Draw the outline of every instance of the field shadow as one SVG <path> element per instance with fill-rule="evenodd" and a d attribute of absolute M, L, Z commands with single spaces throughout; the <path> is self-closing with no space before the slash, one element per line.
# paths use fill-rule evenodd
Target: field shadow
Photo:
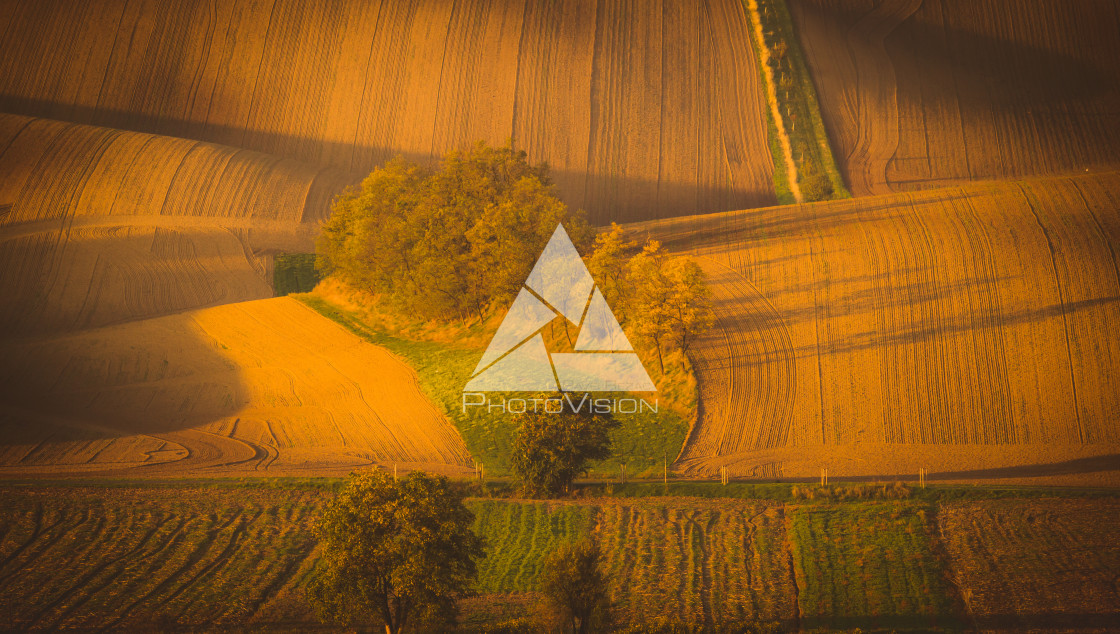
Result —
<path fill-rule="evenodd" d="M 1037 478 L 1104 472 L 1120 471 L 1120 454 L 1107 454 L 1052 463 L 1043 463 L 992 468 L 953 471 L 933 472 L 926 475 L 927 479 L 932 481 L 943 480 L 973 480 L 1015 478 Z"/>
<path fill-rule="evenodd" d="M 155 435 L 182 430 L 235 416 L 248 401 L 249 388 L 241 369 L 223 355 L 218 342 L 206 338 L 188 315 L 174 315 L 79 332 L 37 337 L 0 338 L 0 467 L 80 466 L 123 451 L 103 441 L 132 436 Z M 132 459 L 142 461 L 147 451 L 159 449 L 160 439 L 150 436 L 145 440 L 135 442 Z"/>
<path fill-rule="evenodd" d="M 1046 49 L 1034 44 L 922 20 L 912 16 L 885 39 L 891 61 L 899 73 L 909 70 L 921 72 L 924 82 L 931 76 L 945 78 L 953 84 L 944 86 L 944 93 L 956 95 L 962 107 L 986 110 L 993 106 L 1023 110 L 1059 103 L 1090 100 L 1108 92 L 1115 92 L 1115 79 L 1096 65 L 1059 51 Z M 836 3 L 804 3 L 798 12 L 803 19 L 815 19 L 847 26 L 845 35 L 851 37 L 851 28 L 868 14 L 861 5 L 849 7 Z M 1097 29 L 1113 29 L 1112 15 L 1101 12 L 1100 20 L 1091 20 Z M 1090 11 L 1092 6 L 1087 3 L 1069 3 L 1070 10 Z M 1114 35 L 1099 38 L 1114 41 Z M 1119 45 L 1112 54 L 1120 54 Z"/>
<path fill-rule="evenodd" d="M 292 159 L 339 170 L 343 176 L 338 182 L 357 183 L 374 168 L 397 156 L 424 165 L 433 165 L 443 153 L 466 146 L 435 148 L 429 153 L 404 150 L 397 148 L 323 140 L 310 137 L 192 121 L 170 116 L 143 114 L 0 94 L 0 112 L 208 142 Z M 574 209 L 585 209 L 592 224 L 602 225 L 768 206 L 777 202 L 769 182 L 764 190 L 753 190 L 708 178 L 688 183 L 670 182 L 632 176 L 623 172 L 604 174 L 551 166 L 550 173 L 562 199 Z M 329 201 L 331 196 L 320 197 Z"/>

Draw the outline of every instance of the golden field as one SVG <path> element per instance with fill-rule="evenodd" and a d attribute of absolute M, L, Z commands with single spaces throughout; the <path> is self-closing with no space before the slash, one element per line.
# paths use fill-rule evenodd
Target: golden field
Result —
<path fill-rule="evenodd" d="M 354 468 L 376 465 L 458 474 L 470 470 L 467 452 L 455 429 L 421 392 L 413 370 L 388 351 L 367 343 L 293 299 L 277 298 L 228 305 L 67 334 L 0 341 L 0 388 L 4 406 L 0 413 L 0 475 L 84 474 L 146 476 L 209 475 L 344 475 Z"/>
<path fill-rule="evenodd" d="M 0 114 L 0 331 L 6 336 L 70 331 L 219 304 L 271 297 L 271 253 L 312 250 L 318 223 L 344 182 L 336 171 L 248 151 L 201 142 Z"/>
<path fill-rule="evenodd" d="M 0 113 L 0 373 L 9 378 L 2 415 L 13 435 L 5 469 L 74 471 L 165 462 L 189 470 L 294 469 L 306 450 L 310 472 L 336 473 L 345 464 L 427 464 L 454 471 L 470 463 L 459 438 L 419 392 L 407 366 L 286 300 L 269 300 L 272 254 L 307 251 L 334 195 L 391 154 L 427 159 L 480 138 L 499 143 L 511 138 L 535 159 L 547 159 L 568 202 L 589 207 L 593 220 L 640 219 L 772 203 L 763 99 L 741 4 L 716 0 L 673 12 L 656 5 L 411 3 L 376 5 L 223 2 L 164 11 L 157 5 L 101 0 L 89 4 L 10 2 L 0 25 L 19 36 L 0 41 L 0 108 L 54 119 Z M 925 468 L 934 479 L 1095 483 L 1115 481 L 1120 393 L 1115 382 L 1117 300 L 1118 174 L 1099 174 L 968 185 L 823 203 L 654 220 L 627 226 L 700 258 L 715 291 L 719 323 L 694 352 L 701 409 L 675 466 L 686 474 L 806 478 L 827 467 L 833 477 L 910 477 Z M 913 113 L 894 116 L 867 93 L 907 108 L 917 93 L 889 81 L 951 81 L 945 73 L 889 71 L 884 65 L 927 58 L 891 54 L 908 33 L 916 47 L 941 4 L 885 3 L 867 14 L 819 3 L 791 3 L 833 142 L 857 194 L 918 186 L 904 171 Z M 1112 93 L 1107 87 L 1051 104 L 1051 127 L 989 138 L 963 127 L 956 145 L 929 133 L 923 186 L 1115 162 L 1105 121 Z M 1017 14 L 983 3 L 950 13 L 961 24 L 945 29 L 948 50 L 1007 40 L 1022 48 L 1066 51 L 1068 64 L 1111 72 L 1096 30 L 1083 45 L 1024 28 Z M 286 357 L 279 343 L 305 330 L 377 368 L 330 369 L 305 350 Z M 1064 34 L 1091 21 L 1095 8 L 1026 4 Z M 1013 101 L 992 91 L 990 108 L 960 107 L 961 125 L 989 125 L 967 117 L 991 110 L 1022 118 L 1033 92 Z M 982 60 L 980 74 L 1006 74 L 1012 91 L 1028 72 L 999 55 Z M 374 387 L 384 382 L 409 386 L 409 405 L 392 411 Z M 851 47 L 855 62 L 826 48 L 841 35 L 885 48 Z M 282 380 L 305 363 L 324 372 L 315 385 Z M 999 37 L 961 39 L 975 24 L 996 25 Z M 927 129 L 955 130 L 932 116 L 953 108 L 929 104 Z M 933 157 L 968 159 L 967 171 L 942 169 Z M 247 336 L 256 320 L 273 320 L 258 342 Z M 1030 155 L 1051 162 L 1031 164 L 1011 159 Z M 858 22 L 823 21 L 836 13 Z"/>

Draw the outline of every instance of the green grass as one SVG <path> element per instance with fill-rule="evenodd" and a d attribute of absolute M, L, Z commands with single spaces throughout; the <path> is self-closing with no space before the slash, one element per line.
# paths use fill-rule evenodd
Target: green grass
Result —
<path fill-rule="evenodd" d="M 770 50 L 780 113 L 771 113 L 769 129 L 771 150 L 775 163 L 775 186 L 779 202 L 783 202 L 783 191 L 790 198 L 787 173 L 780 176 L 787 182 L 779 182 L 779 166 L 784 165 L 773 117 L 780 115 L 786 125 L 805 200 L 850 198 L 832 153 L 830 142 L 820 112 L 818 98 L 785 0 L 758 0 L 765 42 L 756 42 L 752 32 L 751 38 L 757 52 L 762 45 Z M 818 198 L 810 196 L 808 181 L 816 174 L 824 175 L 833 190 L 830 195 Z M 785 55 L 776 55 L 779 44 L 785 49 Z M 759 73 L 765 72 L 759 61 Z"/>
<path fill-rule="evenodd" d="M 851 627 L 857 624 L 891 628 L 955 627 L 964 623 L 963 607 L 947 579 L 944 562 L 937 555 L 933 546 L 932 507 L 920 503 L 896 501 L 852 504 L 788 507 L 790 550 L 798 586 L 798 603 L 803 627 Z"/>
<path fill-rule="evenodd" d="M 480 408 L 468 408 L 466 415 L 462 411 L 462 390 L 483 351 L 444 343 L 414 341 L 393 336 L 370 327 L 356 314 L 314 295 L 301 294 L 294 297 L 322 315 L 336 322 L 365 340 L 384 347 L 406 360 L 417 373 L 424 392 L 456 426 L 473 458 L 484 464 L 487 475 L 498 476 L 509 475 L 510 453 L 514 432 L 511 416 L 498 412 L 489 413 Z M 688 426 L 681 416 L 662 406 L 658 413 L 622 414 L 617 416 L 622 425 L 612 432 L 612 457 L 592 464 L 590 477 L 617 477 L 625 463 L 628 476 L 651 477 L 661 472 L 663 460 L 673 461 L 681 449 L 688 432 Z"/>
<path fill-rule="evenodd" d="M 785 167 L 785 161 L 779 136 L 779 132 L 774 119 L 775 115 L 768 106 L 766 112 L 768 146 L 773 163 L 772 178 L 778 205 L 795 204 L 796 200 L 790 188 L 789 174 Z M 763 66 L 760 45 L 752 29 L 748 29 L 747 35 L 755 52 L 756 66 L 760 81 L 765 81 L 765 70 Z"/>
<path fill-rule="evenodd" d="M 273 285 L 276 296 L 283 296 L 293 293 L 310 292 L 320 280 L 320 276 L 315 267 L 315 254 L 277 254 L 274 258 Z"/>
<path fill-rule="evenodd" d="M 488 500 L 472 500 L 467 504 L 475 516 L 475 532 L 487 538 L 488 556 L 479 566 L 478 590 L 485 593 L 505 593 L 535 591 L 543 557 L 563 542 L 579 539 L 587 535 L 591 527 L 592 506 Z"/>

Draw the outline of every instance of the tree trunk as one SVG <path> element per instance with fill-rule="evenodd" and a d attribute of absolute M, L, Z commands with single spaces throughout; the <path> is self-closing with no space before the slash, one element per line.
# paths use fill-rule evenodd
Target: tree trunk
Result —
<path fill-rule="evenodd" d="M 659 363 L 660 367 L 661 375 L 665 375 L 665 369 L 660 342 L 659 340 L 655 340 Z"/>

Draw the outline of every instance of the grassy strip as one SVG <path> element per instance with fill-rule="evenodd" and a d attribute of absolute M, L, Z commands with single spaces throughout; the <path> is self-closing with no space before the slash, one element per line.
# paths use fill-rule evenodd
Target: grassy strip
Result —
<path fill-rule="evenodd" d="M 461 406 L 462 390 L 479 359 L 481 351 L 445 343 L 413 341 L 393 336 L 369 327 L 357 313 L 342 308 L 315 295 L 301 294 L 293 296 L 320 314 L 334 321 L 365 340 L 388 349 L 406 360 L 417 373 L 424 392 L 456 426 L 474 459 L 484 464 L 487 475 L 500 476 L 509 474 L 509 462 L 514 430 L 511 416 L 500 412 L 488 412 L 481 408 L 471 408 L 464 414 Z M 591 477 L 618 477 L 624 464 L 628 475 L 639 477 L 660 474 L 664 461 L 672 461 L 680 451 L 688 432 L 688 426 L 681 416 L 665 407 L 657 413 L 618 414 L 621 425 L 612 432 L 612 457 L 592 465 Z"/>
<path fill-rule="evenodd" d="M 757 0 L 758 14 L 762 24 L 764 42 L 753 42 L 757 53 L 762 45 L 769 51 L 770 63 L 775 77 L 779 111 L 790 138 L 799 178 L 798 182 L 806 201 L 846 198 L 850 197 L 834 158 L 820 111 L 816 91 L 802 53 L 793 23 L 785 0 Z M 776 167 L 784 162 L 774 140 L 778 129 L 770 123 L 771 147 Z M 775 168 L 775 186 L 780 202 L 782 197 Z M 759 53 L 759 72 L 764 73 Z"/>
<path fill-rule="evenodd" d="M 933 510 L 926 505 L 909 502 L 883 502 L 849 505 L 823 505 L 787 507 L 789 546 L 798 588 L 798 602 L 802 627 L 850 628 L 858 625 L 896 629 L 956 628 L 965 624 L 964 609 L 947 578 L 945 562 L 935 554 L 932 521 Z"/>
<path fill-rule="evenodd" d="M 793 503 L 801 505 L 846 503 L 857 504 L 870 501 L 900 499 L 928 504 L 998 499 L 1120 499 L 1120 489 L 1110 488 L 956 485 L 931 485 L 924 489 L 908 486 L 904 495 L 894 493 L 895 485 L 880 485 L 841 483 L 823 487 L 813 484 L 762 482 L 734 482 L 724 485 L 714 482 L 670 480 L 668 484 L 647 480 L 622 483 L 584 481 L 574 484 L 574 497 L 583 499 L 622 498 L 632 499 L 670 497 L 674 498 L 725 499 Z M 221 490 L 336 491 L 346 482 L 345 477 L 216 477 L 212 478 L 133 479 L 87 478 L 44 479 L 0 479 L 0 489 L 56 489 Z M 516 483 L 508 478 L 488 479 L 484 486 L 470 485 L 467 494 L 478 499 L 501 499 L 521 496 Z"/>
<path fill-rule="evenodd" d="M 768 146 L 771 155 L 773 167 L 772 178 L 777 201 L 779 205 L 793 204 L 797 202 L 790 186 L 790 175 L 786 168 L 786 162 L 779 137 L 780 133 L 775 121 L 775 114 L 768 105 L 765 109 L 766 114 Z M 766 70 L 763 65 L 761 44 L 756 36 L 753 28 L 748 28 L 747 32 L 748 38 L 755 53 L 756 69 L 761 82 L 767 83 Z"/>

